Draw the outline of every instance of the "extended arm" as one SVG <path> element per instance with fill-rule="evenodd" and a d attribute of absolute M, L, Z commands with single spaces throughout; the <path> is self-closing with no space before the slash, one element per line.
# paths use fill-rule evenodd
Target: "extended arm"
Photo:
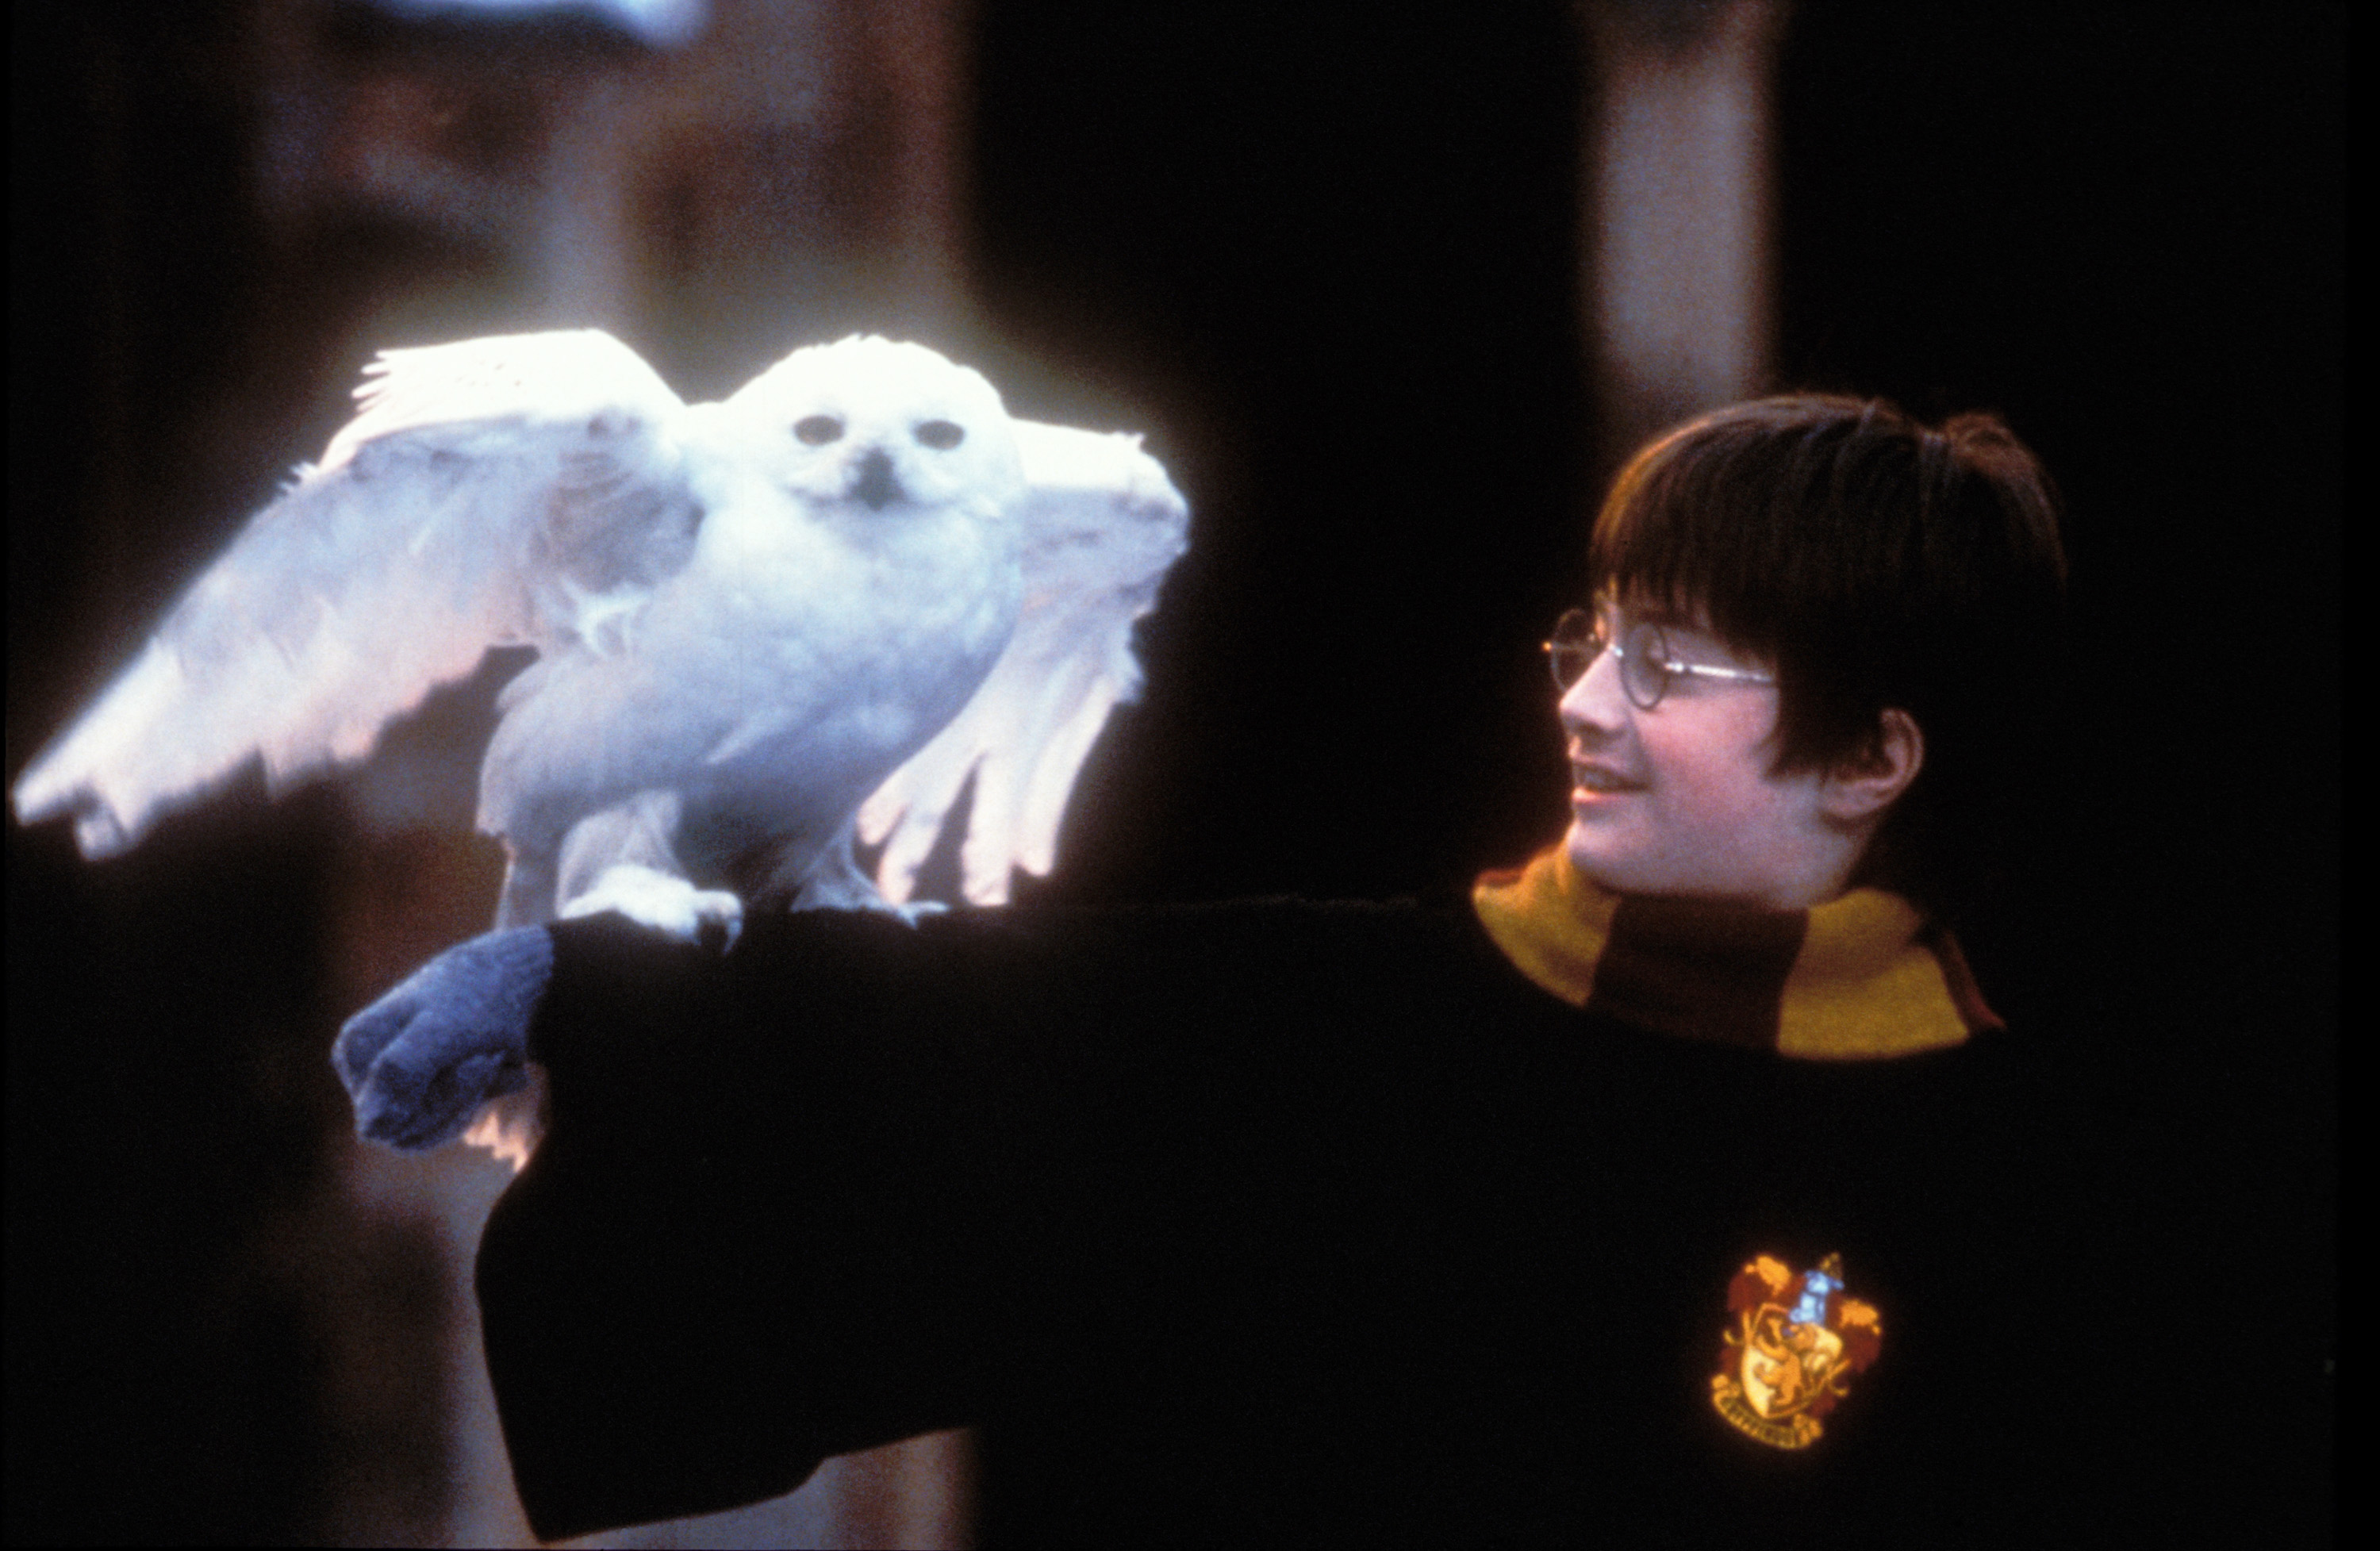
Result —
<path fill-rule="evenodd" d="M 1451 1160 L 1506 1157 L 1514 1103 L 1560 1089 L 1500 1036 L 1524 1005 L 1575 1015 L 1504 968 L 1484 939 L 1424 911 L 1275 902 L 1111 911 L 953 912 L 914 927 L 877 912 L 763 913 L 723 956 L 604 916 L 551 925 L 552 969 L 526 1045 L 545 1076 L 545 1136 L 490 1218 L 477 1262 L 481 1330 L 513 1469 L 532 1523 L 547 1538 L 720 1509 L 791 1491 L 824 1458 L 949 1426 L 1157 1425 L 1156 1454 L 1179 1457 L 1188 1437 L 1249 1438 L 1262 1412 L 1268 1449 L 1320 1448 L 1358 1418 L 1397 1420 L 1470 1358 L 1416 1348 L 1402 1333 L 1414 1320 L 1487 1331 L 1495 1322 L 1368 1294 L 1421 1265 L 1473 1266 L 1478 1238 L 1537 1240 L 1498 1218 L 1544 1194 Z M 442 1021 L 415 1011 L 405 1027 L 443 1049 Z M 1421 1301 L 1470 1298 L 1462 1281 Z"/>
<path fill-rule="evenodd" d="M 1377 1171 L 1313 1174 L 1318 1118 L 1372 1107 L 1364 1092 L 1396 1066 L 1377 1009 L 1410 1000 L 1384 977 L 1418 956 L 1405 941 L 1375 942 L 1361 971 L 1292 907 L 1254 904 L 1209 911 L 954 914 L 914 927 L 871 912 L 762 915 L 724 957 L 660 941 L 614 919 L 557 924 L 553 980 L 534 1023 L 551 1107 L 544 1141 L 490 1219 L 478 1264 L 485 1346 L 516 1478 L 535 1526 L 547 1536 L 717 1509 L 789 1491 L 824 1457 L 941 1427 L 1099 1411 L 1196 1356 L 1184 1322 L 1279 1322 L 1271 1290 L 1294 1279 L 1287 1267 L 1366 1220 Z"/>

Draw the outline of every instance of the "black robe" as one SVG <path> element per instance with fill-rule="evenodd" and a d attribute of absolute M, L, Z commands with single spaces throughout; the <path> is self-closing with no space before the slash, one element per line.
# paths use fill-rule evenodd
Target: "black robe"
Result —
<path fill-rule="evenodd" d="M 1640 1031 L 1547 995 L 1508 964 L 1464 906 L 1278 901 L 1095 912 L 957 913 L 914 929 L 883 916 L 820 912 L 757 919 L 723 961 L 601 917 L 555 927 L 556 975 L 532 1036 L 551 1079 L 550 1131 L 489 1222 L 478 1266 L 488 1359 L 523 1501 L 543 1536 L 717 1510 L 791 1491 L 824 1457 L 956 1424 L 979 1427 L 981 1543 L 2034 1544 L 2120 1534 L 2150 1489 L 2097 1444 L 2137 1396 L 2105 1353 L 2087 1147 L 2050 1054 L 2021 1029 L 1900 1060 L 1828 1063 Z M 1714 1407 L 1731 1278 L 1758 1254 L 1803 1270 L 1840 1254 L 1849 1292 L 1880 1311 L 1882 1349 L 1804 1449 L 1777 1449 L 1732 1429 Z"/>

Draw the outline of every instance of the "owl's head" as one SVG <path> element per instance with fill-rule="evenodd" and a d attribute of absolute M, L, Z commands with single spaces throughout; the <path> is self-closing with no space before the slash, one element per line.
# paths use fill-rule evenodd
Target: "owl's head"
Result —
<path fill-rule="evenodd" d="M 726 402 L 726 409 L 771 440 L 771 475 L 783 487 L 820 508 L 846 505 L 856 513 L 892 514 L 900 510 L 976 501 L 1004 510 L 1024 491 L 1024 475 L 1014 434 L 999 394 L 981 375 L 918 345 L 856 335 L 835 343 L 798 350 L 755 379 Z"/>

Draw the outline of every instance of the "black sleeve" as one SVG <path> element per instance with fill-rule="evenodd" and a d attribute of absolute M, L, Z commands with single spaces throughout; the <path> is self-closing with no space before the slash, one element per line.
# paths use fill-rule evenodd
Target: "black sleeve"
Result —
<path fill-rule="evenodd" d="M 716 1510 L 792 1490 L 828 1455 L 1036 1409 L 1201 1299 L 1216 1270 L 1191 1223 L 1230 1218 L 1237 1242 L 1304 1242 L 1295 1222 L 1265 1225 L 1276 1177 L 1301 1170 L 1302 1115 L 1339 1088 L 1349 1056 L 1331 1042 L 1349 1019 L 1301 1016 L 1299 999 L 1378 995 L 1379 965 L 1329 966 L 1297 909 L 1255 902 L 1233 906 L 1035 919 L 960 912 L 916 929 L 880 915 L 816 912 L 757 921 L 724 961 L 603 918 L 555 927 L 555 979 L 531 1036 L 550 1084 L 549 1129 L 537 1153 L 491 1217 L 478 1262 L 487 1356 L 522 1498 L 541 1536 Z M 1384 963 L 1411 957 L 1357 932 Z"/>
<path fill-rule="evenodd" d="M 916 1338 L 941 1327 L 888 1300 L 831 1320 L 816 1306 L 841 1290 L 803 1286 L 803 1248 L 853 1227 L 853 1182 L 880 1199 L 900 1188 L 903 1171 L 814 1098 L 839 1084 L 823 1064 L 839 1045 L 805 1037 L 793 997 L 780 1026 L 735 994 L 753 979 L 607 918 L 555 928 L 555 978 L 531 1037 L 549 1079 L 549 1131 L 530 1164 L 498 1205 L 484 1233 L 477 1269 L 486 1351 L 517 1483 L 532 1526 L 549 1540 L 625 1523 L 710 1511 L 791 1490 L 824 1456 L 941 1422 L 949 1396 L 916 1393 Z M 856 1371 L 867 1371 L 875 1412 L 785 1403 L 802 1392 L 844 1389 Z M 924 1305 L 935 1289 L 905 1278 L 885 1278 Z M 932 1117 L 920 1115 L 909 1129 L 929 1138 Z"/>

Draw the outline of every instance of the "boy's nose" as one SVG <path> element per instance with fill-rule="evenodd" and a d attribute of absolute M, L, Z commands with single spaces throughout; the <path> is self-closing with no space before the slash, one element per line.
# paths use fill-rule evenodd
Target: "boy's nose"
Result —
<path fill-rule="evenodd" d="M 1566 731 L 1594 743 L 1607 742 L 1623 727 L 1630 709 L 1621 679 L 1620 662 L 1616 652 L 1605 651 L 1597 655 L 1585 673 L 1564 692 L 1558 703 L 1558 713 Z"/>

